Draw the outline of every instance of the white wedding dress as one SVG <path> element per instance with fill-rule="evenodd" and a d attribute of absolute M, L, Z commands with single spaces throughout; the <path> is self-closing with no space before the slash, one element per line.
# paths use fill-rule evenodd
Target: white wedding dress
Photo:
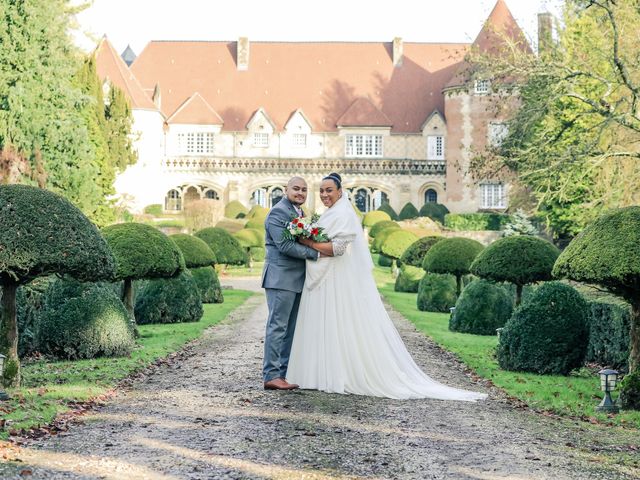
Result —
<path fill-rule="evenodd" d="M 314 389 L 333 393 L 365 395 L 397 399 L 430 398 L 449 400 L 473 401 L 485 398 L 485 394 L 448 387 L 432 379 L 420 370 L 411 357 L 383 305 L 372 274 L 373 264 L 361 226 L 345 192 L 342 198 L 321 216 L 319 223 L 332 240 L 335 257 L 323 257 L 314 262 L 307 260 L 305 285 L 303 290 L 286 380 L 305 389 Z"/>

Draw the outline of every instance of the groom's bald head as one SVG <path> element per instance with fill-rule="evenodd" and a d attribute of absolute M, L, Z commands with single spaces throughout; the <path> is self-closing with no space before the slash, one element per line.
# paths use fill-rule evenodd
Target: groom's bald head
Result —
<path fill-rule="evenodd" d="M 288 182 L 286 187 L 285 192 L 289 201 L 293 204 L 298 206 L 303 204 L 306 200 L 307 196 L 307 183 L 303 178 L 298 176 L 293 176 Z"/>

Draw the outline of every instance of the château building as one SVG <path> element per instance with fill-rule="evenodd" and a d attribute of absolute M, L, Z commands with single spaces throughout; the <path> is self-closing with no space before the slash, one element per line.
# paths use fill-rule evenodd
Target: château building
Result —
<path fill-rule="evenodd" d="M 252 42 L 248 37 L 232 41 L 152 41 L 136 57 L 129 47 L 120 57 L 105 36 L 96 49 L 97 68 L 106 88 L 114 84 L 126 92 L 134 112 L 133 134 L 139 160 L 118 177 L 115 188 L 137 211 L 149 204 L 162 204 L 166 211 L 180 211 L 188 200 L 206 198 L 270 206 L 279 199 L 290 176 L 299 175 L 306 179 L 312 192 L 317 192 L 322 177 L 333 171 L 340 173 L 359 210 L 369 211 L 387 200 L 396 211 L 410 201 L 419 208 L 426 202 L 444 203 L 452 213 L 507 209 L 509 185 L 495 179 L 472 180 L 468 171 L 471 156 L 505 134 L 505 118 L 496 117 L 495 110 L 488 107 L 492 93 L 489 79 L 469 79 L 465 57 L 471 48 L 488 49 L 504 35 L 521 38 L 522 33 L 504 1 L 498 1 L 473 44 L 408 43 L 397 37 L 391 42 Z M 312 211 L 321 205 L 317 193 L 309 195 L 308 204 Z"/>

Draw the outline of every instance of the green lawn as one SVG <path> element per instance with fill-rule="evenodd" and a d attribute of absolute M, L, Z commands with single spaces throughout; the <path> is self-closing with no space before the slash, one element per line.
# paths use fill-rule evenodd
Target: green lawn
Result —
<path fill-rule="evenodd" d="M 640 428 L 640 412 L 627 411 L 611 417 L 595 412 L 595 407 L 603 397 L 599 388 L 599 378 L 594 372 L 583 369 L 567 377 L 505 371 L 500 369 L 494 354 L 497 343 L 497 337 L 456 333 L 448 330 L 449 314 L 444 314 L 418 311 L 416 305 L 416 294 L 395 292 L 389 268 L 375 267 L 374 274 L 381 293 L 394 308 L 414 324 L 416 328 L 447 350 L 454 353 L 480 376 L 490 380 L 497 386 L 505 390 L 508 394 L 525 402 L 532 408 L 565 416 L 579 417 L 588 420 L 595 418 L 610 423 Z"/>
<path fill-rule="evenodd" d="M 261 276 L 264 262 L 254 262 L 252 268 L 248 268 L 244 266 L 228 266 L 223 272 L 219 272 L 220 279 L 224 279 L 226 277 L 239 277 L 254 276 L 258 277 Z"/>
<path fill-rule="evenodd" d="M 157 325 L 139 325 L 140 336 L 137 347 L 130 357 L 110 358 L 101 358 L 89 360 L 49 362 L 43 361 L 25 363 L 22 368 L 23 386 L 18 389 L 8 390 L 12 400 L 0 405 L 0 410 L 8 424 L 6 428 L 0 431 L 0 439 L 7 439 L 10 430 L 27 429 L 52 422 L 55 416 L 68 410 L 73 402 L 86 401 L 104 394 L 126 376 L 179 349 L 187 342 L 200 336 L 203 330 L 220 322 L 233 310 L 245 302 L 254 293 L 240 290 L 225 290 L 224 294 L 225 300 L 223 304 L 204 304 L 204 314 L 200 322 Z"/>

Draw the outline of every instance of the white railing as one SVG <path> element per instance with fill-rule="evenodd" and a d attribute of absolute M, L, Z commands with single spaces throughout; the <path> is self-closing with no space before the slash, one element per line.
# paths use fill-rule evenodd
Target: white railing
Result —
<path fill-rule="evenodd" d="M 165 158 L 162 163 L 163 168 L 170 171 L 227 172 L 292 172 L 302 173 L 336 171 L 347 173 L 411 174 L 446 174 L 446 160 L 378 159 L 310 159 L 284 158 L 255 158 L 174 156 Z"/>

